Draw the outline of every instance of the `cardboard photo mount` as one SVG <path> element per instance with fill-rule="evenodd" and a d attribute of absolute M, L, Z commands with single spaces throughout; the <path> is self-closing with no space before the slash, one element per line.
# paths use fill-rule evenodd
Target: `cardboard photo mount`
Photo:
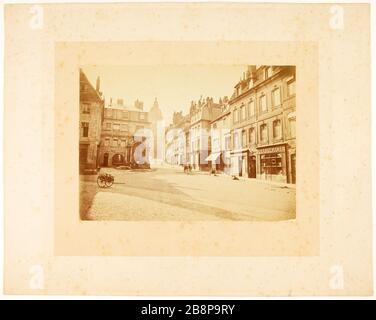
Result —
<path fill-rule="evenodd" d="M 31 5 L 7 5 L 5 12 L 5 182 L 7 186 L 5 200 L 5 291 L 12 294 L 195 295 L 245 295 L 249 296 L 298 295 L 368 295 L 372 293 L 372 240 L 370 170 L 370 84 L 369 5 L 340 4 L 344 14 L 342 27 L 332 23 L 333 10 L 330 4 L 123 4 L 67 5 L 41 5 L 31 11 Z M 187 65 L 208 64 L 215 65 L 252 64 L 296 66 L 297 161 L 296 220 L 277 222 L 174 222 L 80 221 L 78 211 L 78 72 L 81 65 L 120 65 Z M 34 13 L 43 10 L 43 24 L 35 24 Z"/>

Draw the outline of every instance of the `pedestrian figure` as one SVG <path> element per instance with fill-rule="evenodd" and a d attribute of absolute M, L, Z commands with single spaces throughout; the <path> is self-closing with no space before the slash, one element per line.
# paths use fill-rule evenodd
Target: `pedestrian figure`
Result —
<path fill-rule="evenodd" d="M 192 170 L 192 168 L 190 164 L 188 165 L 184 165 L 184 173 L 190 173 Z"/>

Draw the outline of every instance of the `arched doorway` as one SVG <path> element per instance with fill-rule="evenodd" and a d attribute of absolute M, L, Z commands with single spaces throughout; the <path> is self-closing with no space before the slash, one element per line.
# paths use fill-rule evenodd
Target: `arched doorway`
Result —
<path fill-rule="evenodd" d="M 115 165 L 120 165 L 124 164 L 124 156 L 120 154 L 115 154 L 112 158 L 112 165 L 117 166 Z"/>
<path fill-rule="evenodd" d="M 105 153 L 103 157 L 103 164 L 101 164 L 105 167 L 109 166 L 108 165 L 109 154 L 107 153 Z"/>

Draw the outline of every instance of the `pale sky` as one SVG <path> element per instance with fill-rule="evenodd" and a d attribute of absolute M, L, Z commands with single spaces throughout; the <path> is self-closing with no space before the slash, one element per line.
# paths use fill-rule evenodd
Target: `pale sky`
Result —
<path fill-rule="evenodd" d="M 144 102 L 144 110 L 148 111 L 153 104 L 155 97 L 157 98 L 165 120 L 168 125 L 171 121 L 173 112 L 182 110 L 185 116 L 189 111 L 191 100 L 197 101 L 201 95 L 212 97 L 216 103 L 219 98 L 226 95 L 230 97 L 233 92 L 234 85 L 239 81 L 246 69 L 246 65 L 163 65 L 141 66 L 122 66 L 83 66 L 82 68 L 92 85 L 95 86 L 97 76 L 100 76 L 101 84 L 101 88 L 106 100 L 106 105 L 110 100 L 111 96 L 114 102 L 121 97 L 126 105 L 132 105 L 137 98 Z"/>

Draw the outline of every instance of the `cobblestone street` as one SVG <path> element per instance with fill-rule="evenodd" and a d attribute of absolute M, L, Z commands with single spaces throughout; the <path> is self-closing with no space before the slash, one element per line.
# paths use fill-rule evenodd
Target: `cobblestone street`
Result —
<path fill-rule="evenodd" d="M 111 173 L 115 178 L 115 182 L 112 187 L 105 189 L 99 188 L 96 183 L 96 175 L 90 176 L 80 176 L 81 203 L 80 208 L 81 218 L 87 220 L 124 220 L 135 221 L 139 220 L 158 221 L 194 221 L 221 220 L 254 221 L 258 220 L 275 221 L 295 218 L 295 186 L 272 184 L 260 180 L 248 179 L 233 180 L 228 176 L 222 175 L 214 176 L 203 172 L 183 173 L 183 168 L 167 167 L 161 167 L 148 170 L 141 170 L 135 171 L 106 168 L 102 169 L 100 173 Z"/>

